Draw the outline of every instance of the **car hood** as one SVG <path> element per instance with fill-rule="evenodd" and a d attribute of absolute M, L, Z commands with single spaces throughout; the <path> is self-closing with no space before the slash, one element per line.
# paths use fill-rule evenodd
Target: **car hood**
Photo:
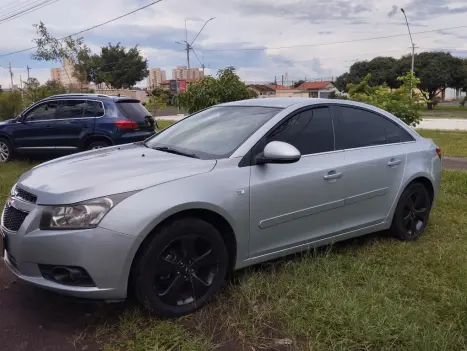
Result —
<path fill-rule="evenodd" d="M 7 119 L 9 120 L 0 121 L 0 127 L 4 126 L 5 125 L 10 124 L 11 121 L 13 121 L 13 119 Z"/>
<path fill-rule="evenodd" d="M 135 191 L 167 182 L 211 171 L 216 164 L 216 160 L 201 160 L 154 150 L 135 144 L 111 147 L 80 153 L 50 161 L 37 166 L 21 176 L 18 182 L 18 186 L 36 195 L 38 204 L 70 204 L 86 200 L 114 194 Z"/>

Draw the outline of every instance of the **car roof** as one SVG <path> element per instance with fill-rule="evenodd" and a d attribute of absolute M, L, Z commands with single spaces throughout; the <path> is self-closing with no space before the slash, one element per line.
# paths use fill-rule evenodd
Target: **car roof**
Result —
<path fill-rule="evenodd" d="M 136 98 L 128 97 L 130 96 L 118 95 L 93 94 L 89 93 L 71 93 L 67 94 L 59 94 L 47 97 L 39 101 L 46 101 L 52 99 L 75 99 L 84 98 L 88 99 L 107 100 L 119 101 L 122 100 L 132 100 L 140 102 L 140 100 Z"/>
<path fill-rule="evenodd" d="M 243 100 L 225 103 L 216 106 L 248 106 L 267 107 L 286 108 L 297 104 L 304 105 L 313 105 L 318 104 L 341 103 L 351 105 L 360 105 L 347 100 L 330 99 L 320 98 L 278 98 L 275 97 L 271 98 L 260 98 Z"/>

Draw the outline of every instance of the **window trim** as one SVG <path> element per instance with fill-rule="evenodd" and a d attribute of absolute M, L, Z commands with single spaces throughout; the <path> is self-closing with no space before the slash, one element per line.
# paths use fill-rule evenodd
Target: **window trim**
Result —
<path fill-rule="evenodd" d="M 102 116 L 92 117 L 82 117 L 70 119 L 62 119 L 64 118 L 58 119 L 51 119 L 36 121 L 29 121 L 28 123 L 50 122 L 53 121 L 63 121 L 74 120 L 91 119 L 89 118 L 97 119 L 102 118 L 106 116 L 106 111 L 104 103 L 102 101 L 95 99 L 90 99 L 87 98 L 83 99 L 87 102 L 88 101 L 92 101 L 99 102 L 102 106 L 104 113 Z M 82 99 L 50 99 L 46 101 L 40 101 L 35 104 L 34 104 L 22 113 L 22 120 L 26 120 L 26 114 L 36 107 L 45 103 L 53 102 L 57 102 L 71 100 L 84 100 Z"/>
<path fill-rule="evenodd" d="M 395 143 L 388 143 L 384 144 L 363 146 L 354 148 L 344 148 L 338 149 L 342 151 L 349 150 L 356 150 L 372 148 L 393 145 L 398 145 L 411 143 L 415 143 L 416 139 L 407 131 L 405 129 L 401 124 L 382 114 L 376 111 L 359 106 L 343 104 L 334 104 L 331 109 L 335 112 L 331 114 L 332 118 L 336 120 L 334 126 L 335 139 L 336 141 L 335 148 L 337 151 L 337 138 L 335 125 L 339 126 L 340 122 L 339 117 L 340 119 L 340 108 L 343 107 L 360 110 L 367 112 L 372 113 L 392 123 L 398 127 L 409 136 L 413 140 L 407 141 L 402 141 Z"/>
<path fill-rule="evenodd" d="M 334 122 L 334 113 L 331 104 L 327 103 L 320 103 L 318 104 L 308 105 L 291 112 L 291 113 L 284 117 L 274 125 L 267 131 L 264 134 L 253 146 L 241 159 L 237 167 L 242 167 L 255 166 L 253 151 L 272 131 L 287 120 L 296 116 L 297 115 L 309 110 L 325 107 L 329 109 L 331 123 L 333 131 L 334 143 L 334 150 L 317 153 L 306 154 L 302 154 L 301 157 L 302 158 L 313 156 L 338 152 L 342 152 L 344 150 L 336 150 L 336 136 Z"/>

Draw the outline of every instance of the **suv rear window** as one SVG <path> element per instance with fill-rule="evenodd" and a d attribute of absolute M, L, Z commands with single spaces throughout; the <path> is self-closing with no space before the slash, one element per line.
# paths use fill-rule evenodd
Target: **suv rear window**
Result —
<path fill-rule="evenodd" d="M 116 105 L 120 112 L 126 117 L 136 122 L 145 121 L 146 117 L 151 115 L 145 107 L 137 100 L 124 100 L 122 101 L 116 101 Z"/>

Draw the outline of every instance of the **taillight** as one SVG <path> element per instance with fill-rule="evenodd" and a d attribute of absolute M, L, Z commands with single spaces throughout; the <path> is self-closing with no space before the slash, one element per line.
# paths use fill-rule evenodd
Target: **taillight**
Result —
<path fill-rule="evenodd" d="M 436 153 L 441 160 L 442 155 L 441 154 L 441 148 L 437 147 L 436 149 Z"/>
<path fill-rule="evenodd" d="M 114 123 L 118 129 L 138 129 L 138 125 L 135 121 L 129 120 L 119 120 Z"/>

